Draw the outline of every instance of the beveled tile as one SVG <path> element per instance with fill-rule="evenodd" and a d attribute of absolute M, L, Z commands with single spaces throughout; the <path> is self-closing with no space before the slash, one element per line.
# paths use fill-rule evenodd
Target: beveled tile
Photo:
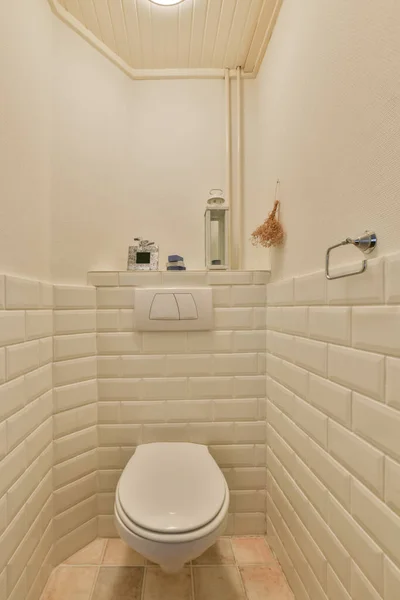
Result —
<path fill-rule="evenodd" d="M 103 561 L 103 565 L 120 566 L 143 566 L 145 563 L 145 559 L 137 552 L 129 547 L 126 543 L 119 539 L 108 539 L 107 545 Z"/>
<path fill-rule="evenodd" d="M 196 600 L 245 600 L 245 595 L 243 586 L 237 566 L 219 566 L 217 567 L 203 567 L 193 569 L 195 596 Z"/>
<path fill-rule="evenodd" d="M 145 585 L 143 600 L 191 600 L 192 595 L 191 576 L 190 568 L 183 569 L 180 573 L 168 575 L 159 568 L 155 567 L 149 567 L 146 572 Z"/>
<path fill-rule="evenodd" d="M 55 570 L 52 574 L 42 597 L 42 600 L 72 600 L 89 600 L 96 576 L 97 572 L 97 567 L 70 567 L 62 566 Z M 111 596 L 107 598 L 107 600 L 111 600 Z"/>
<path fill-rule="evenodd" d="M 294 596 L 287 583 L 282 571 L 279 566 L 253 566 L 249 567 L 240 567 L 240 571 L 246 592 L 248 600 L 294 600 Z"/>
<path fill-rule="evenodd" d="M 216 543 L 207 550 L 199 557 L 193 561 L 193 565 L 211 565 L 234 564 L 235 560 L 232 548 L 231 541 L 229 538 L 220 538 Z"/>
<path fill-rule="evenodd" d="M 142 589 L 144 569 L 139 567 L 101 567 L 99 573 L 95 588 L 93 593 L 92 600 L 140 600 Z"/>
<path fill-rule="evenodd" d="M 253 538 L 232 538 L 232 544 L 234 553 L 236 560 L 239 565 L 252 564 L 265 564 L 275 562 L 275 559 L 271 551 L 263 538 Z"/>
<path fill-rule="evenodd" d="M 103 557 L 104 551 L 107 541 L 106 539 L 98 538 L 86 546 L 81 550 L 72 555 L 71 557 L 64 561 L 64 564 L 73 565 L 100 565 Z"/>

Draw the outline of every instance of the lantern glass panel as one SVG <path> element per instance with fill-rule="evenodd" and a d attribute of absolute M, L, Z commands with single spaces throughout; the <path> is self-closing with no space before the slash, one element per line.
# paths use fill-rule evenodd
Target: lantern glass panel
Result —
<path fill-rule="evenodd" d="M 218 265 L 216 264 L 226 265 L 226 259 L 225 252 L 226 246 L 225 241 L 226 233 L 225 222 L 226 210 L 212 210 L 210 212 L 210 254 L 211 264 Z"/>

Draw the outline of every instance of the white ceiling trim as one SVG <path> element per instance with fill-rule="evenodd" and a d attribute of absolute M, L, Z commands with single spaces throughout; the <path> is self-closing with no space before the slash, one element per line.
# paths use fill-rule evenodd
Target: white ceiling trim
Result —
<path fill-rule="evenodd" d="M 107 20 L 100 20 L 91 0 L 87 0 L 83 3 L 78 0 L 48 0 L 53 12 L 63 21 L 132 79 L 140 80 L 155 79 L 186 79 L 190 78 L 209 79 L 221 79 L 225 77 L 226 68 L 177 67 L 173 68 L 133 68 L 130 64 L 134 52 L 143 53 L 143 34 L 138 26 L 137 31 L 127 31 L 126 19 L 112 18 L 110 9 L 113 5 L 104 0 L 109 18 L 107 31 L 104 24 Z M 210 15 L 212 0 L 207 0 L 202 35 L 201 54 L 203 59 L 205 47 L 210 51 L 212 39 L 212 62 L 216 54 L 219 54 L 219 62 L 227 60 L 229 41 L 231 37 L 237 36 L 237 32 L 241 27 L 242 35 L 236 48 L 232 43 L 230 47 L 230 60 L 235 59 L 244 70 L 242 76 L 247 79 L 256 77 L 269 42 L 283 0 L 251 0 L 251 5 L 246 16 L 245 11 L 240 12 L 240 0 L 237 0 L 233 10 L 231 0 L 224 5 L 224 0 L 219 0 L 219 18 L 208 47 L 206 39 L 208 23 L 215 15 Z M 179 14 L 178 44 L 188 49 L 190 58 L 193 52 L 192 37 L 200 33 L 195 31 L 196 23 L 193 10 L 184 14 L 187 21 L 190 15 L 191 22 L 185 25 Z M 229 14 L 225 13 L 224 17 L 230 21 L 230 27 L 225 29 L 224 38 L 219 47 L 217 45 L 220 39 L 219 30 L 222 12 L 229 7 Z M 92 29 L 95 33 L 85 26 L 85 17 L 89 19 L 89 14 L 83 15 L 83 5 L 90 14 Z M 248 47 L 243 51 L 243 37 L 249 40 Z M 229 72 L 231 77 L 236 77 L 236 69 L 232 68 Z M 245 16 L 245 25 L 241 22 L 239 28 L 238 21 Z M 131 6 L 137 11 L 139 6 L 135 3 Z M 253 25 L 257 14 L 257 27 Z M 118 45 L 118 39 L 126 42 Z M 98 1 L 97 10 L 102 3 Z M 124 10 L 123 0 L 120 7 Z M 168 49 L 168 40 L 164 40 Z"/>

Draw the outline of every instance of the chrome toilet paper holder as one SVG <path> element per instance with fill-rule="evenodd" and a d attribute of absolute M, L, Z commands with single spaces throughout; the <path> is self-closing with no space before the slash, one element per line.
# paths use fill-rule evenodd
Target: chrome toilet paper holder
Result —
<path fill-rule="evenodd" d="M 374 231 L 365 231 L 364 234 L 356 238 L 347 238 L 341 242 L 328 248 L 326 253 L 325 266 L 325 275 L 328 280 L 333 280 L 363 273 L 367 267 L 367 259 L 363 260 L 361 268 L 359 270 L 337 275 L 331 275 L 329 270 L 330 252 L 336 248 L 347 245 L 352 244 L 365 254 L 368 254 L 372 252 L 376 246 L 377 242 L 377 237 Z"/>

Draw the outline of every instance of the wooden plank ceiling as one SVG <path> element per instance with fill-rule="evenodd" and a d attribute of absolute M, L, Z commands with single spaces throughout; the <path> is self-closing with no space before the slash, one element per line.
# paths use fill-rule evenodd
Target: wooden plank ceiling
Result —
<path fill-rule="evenodd" d="M 77 19 L 80 28 L 88 31 L 107 48 L 133 70 L 195 69 L 218 69 L 242 67 L 245 73 L 256 75 L 263 57 L 279 10 L 281 0 L 185 0 L 176 6 L 160 6 L 148 0 L 50 0 L 54 7 L 66 10 L 72 24 Z"/>

